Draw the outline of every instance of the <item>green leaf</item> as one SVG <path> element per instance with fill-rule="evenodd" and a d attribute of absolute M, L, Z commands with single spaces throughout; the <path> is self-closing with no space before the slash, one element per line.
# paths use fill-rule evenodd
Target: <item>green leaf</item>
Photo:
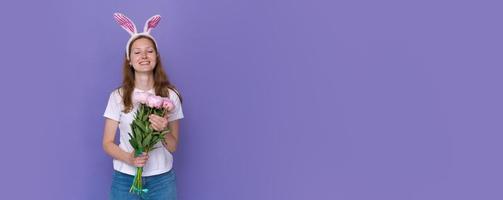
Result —
<path fill-rule="evenodd" d="M 151 124 L 148 122 L 146 123 L 145 124 L 145 128 L 147 133 L 151 133 L 152 131 L 152 130 L 149 125 Z"/>
<path fill-rule="evenodd" d="M 140 128 L 136 126 L 135 128 L 134 126 L 133 133 L 141 133 Z"/>
<path fill-rule="evenodd" d="M 137 120 L 133 120 L 133 124 L 134 123 L 142 130 L 140 131 L 146 132 L 145 127 L 144 129 L 145 126 L 140 122 L 142 121 Z"/>
<path fill-rule="evenodd" d="M 138 147 L 134 140 L 135 139 L 130 139 L 129 141 L 131 145 L 134 149 L 137 149 Z"/>
<path fill-rule="evenodd" d="M 152 138 L 152 134 L 148 134 L 143 142 L 143 146 L 150 146 L 150 143 Z"/>
<path fill-rule="evenodd" d="M 136 127 L 135 129 L 137 130 L 133 132 L 135 138 L 141 138 L 141 133 L 143 133 L 139 130 L 140 129 Z"/>
<path fill-rule="evenodd" d="M 148 113 L 142 113 L 141 118 L 139 118 L 143 121 L 147 121 L 148 117 Z"/>
<path fill-rule="evenodd" d="M 157 134 L 153 135 L 152 140 L 153 141 L 158 141 L 159 140 L 159 136 L 160 135 Z"/>
<path fill-rule="evenodd" d="M 142 147 L 142 142 L 141 144 L 142 138 L 140 134 L 139 136 L 135 138 L 135 141 L 138 146 L 138 148 Z"/>

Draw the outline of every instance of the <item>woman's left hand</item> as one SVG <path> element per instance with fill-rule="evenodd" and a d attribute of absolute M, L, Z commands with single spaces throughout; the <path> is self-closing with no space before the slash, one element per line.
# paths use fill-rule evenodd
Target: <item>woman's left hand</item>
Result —
<path fill-rule="evenodd" d="M 150 126 L 156 131 L 161 131 L 166 129 L 168 125 L 168 117 L 167 113 L 165 117 L 161 117 L 157 115 L 153 114 L 152 114 L 150 115 L 149 116 L 149 121 L 151 124 Z"/>

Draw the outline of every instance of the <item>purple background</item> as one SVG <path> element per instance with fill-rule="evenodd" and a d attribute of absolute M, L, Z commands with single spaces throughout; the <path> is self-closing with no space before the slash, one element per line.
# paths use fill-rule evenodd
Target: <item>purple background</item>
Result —
<path fill-rule="evenodd" d="M 111 180 L 112 161 L 102 150 L 103 113 L 110 92 L 120 84 L 122 55 L 128 36 L 112 19 L 112 12 L 120 11 L 131 17 L 140 28 L 152 14 L 161 14 L 164 18 L 153 34 L 158 40 L 162 57 L 170 77 L 183 93 L 185 118 L 182 122 L 180 145 L 175 157 L 179 197 L 184 200 L 284 199 L 403 200 L 444 200 L 503 199 L 502 145 L 503 97 L 502 92 L 503 16 L 500 1 L 452 1 L 440 0 L 412 1 L 248 0 L 213 0 L 71 1 L 67 0 L 25 1 L 4 1 L 0 9 L 1 39 L 1 130 L 1 199 L 107 199 Z"/>

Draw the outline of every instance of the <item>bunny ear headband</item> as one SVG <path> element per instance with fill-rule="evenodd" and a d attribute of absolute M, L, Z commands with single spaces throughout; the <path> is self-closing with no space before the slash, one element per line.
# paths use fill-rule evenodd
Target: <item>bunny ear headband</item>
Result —
<path fill-rule="evenodd" d="M 120 13 L 114 13 L 114 18 L 117 23 L 125 30 L 126 30 L 131 36 L 127 43 L 126 48 L 126 55 L 128 60 L 130 59 L 129 56 L 130 49 L 129 49 L 132 41 L 136 38 L 140 36 L 145 36 L 153 40 L 156 47 L 157 49 L 157 44 L 154 38 L 150 35 L 150 31 L 157 26 L 161 18 L 161 16 L 159 15 L 155 15 L 148 19 L 145 24 L 144 27 L 143 32 L 139 33 L 138 32 L 136 27 L 134 23 L 127 17 L 124 14 Z"/>

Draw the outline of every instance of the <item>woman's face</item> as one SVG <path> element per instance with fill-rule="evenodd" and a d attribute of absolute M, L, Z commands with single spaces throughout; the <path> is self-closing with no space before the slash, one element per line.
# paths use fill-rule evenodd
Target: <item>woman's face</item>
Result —
<path fill-rule="evenodd" d="M 148 72 L 153 70 L 156 65 L 156 61 L 157 53 L 155 49 L 154 45 L 151 40 L 145 38 L 141 38 L 134 41 L 131 47 L 130 62 L 131 66 L 132 65 L 136 72 Z"/>

